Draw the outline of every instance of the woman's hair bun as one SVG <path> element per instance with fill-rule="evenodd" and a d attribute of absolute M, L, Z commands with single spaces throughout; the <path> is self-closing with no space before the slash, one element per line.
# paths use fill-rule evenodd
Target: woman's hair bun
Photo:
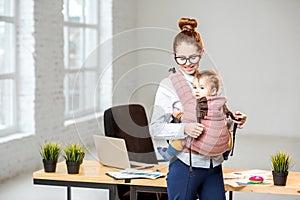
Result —
<path fill-rule="evenodd" d="M 196 31 L 196 30 L 198 23 L 196 19 L 188 18 L 180 18 L 178 22 L 179 27 L 181 31 Z"/>

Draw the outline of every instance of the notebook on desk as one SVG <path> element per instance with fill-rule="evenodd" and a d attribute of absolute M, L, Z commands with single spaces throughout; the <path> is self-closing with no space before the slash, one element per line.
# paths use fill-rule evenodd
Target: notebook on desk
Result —
<path fill-rule="evenodd" d="M 141 169 L 149 168 L 153 167 L 153 164 L 142 163 L 138 162 L 130 161 L 128 155 L 125 140 L 123 139 L 104 136 L 98 135 L 94 135 L 94 140 L 97 153 L 98 159 L 101 164 L 106 166 L 113 167 L 121 169 L 126 169 L 130 168 Z"/>

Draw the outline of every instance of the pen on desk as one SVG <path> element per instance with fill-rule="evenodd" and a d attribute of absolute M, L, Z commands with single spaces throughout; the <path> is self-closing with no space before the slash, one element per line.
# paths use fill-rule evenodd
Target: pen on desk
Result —
<path fill-rule="evenodd" d="M 146 166 L 142 166 L 134 168 L 139 170 L 143 169 L 148 169 L 154 167 L 153 165 L 148 165 Z"/>

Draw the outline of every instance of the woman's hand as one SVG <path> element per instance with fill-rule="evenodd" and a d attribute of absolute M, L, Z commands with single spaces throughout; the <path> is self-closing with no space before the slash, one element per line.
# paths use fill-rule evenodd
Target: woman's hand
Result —
<path fill-rule="evenodd" d="M 193 138 L 198 138 L 202 133 L 205 127 L 203 124 L 197 123 L 186 123 L 184 126 L 184 132 L 188 135 Z"/>
<path fill-rule="evenodd" d="M 239 121 L 235 121 L 233 122 L 238 124 L 238 128 L 241 128 L 239 129 L 243 128 L 244 123 L 246 122 L 247 117 L 248 116 L 244 114 L 239 111 L 236 111 L 234 115 L 236 119 L 240 119 Z"/>

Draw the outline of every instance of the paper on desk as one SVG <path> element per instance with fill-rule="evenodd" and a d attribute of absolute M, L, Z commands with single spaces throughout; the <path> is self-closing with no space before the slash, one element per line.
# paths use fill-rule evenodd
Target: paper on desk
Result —
<path fill-rule="evenodd" d="M 106 174 L 114 178 L 119 180 L 120 179 L 126 179 L 143 178 L 152 179 L 156 179 L 160 177 L 164 177 L 165 175 L 164 173 L 158 172 L 154 172 L 150 170 L 141 170 L 131 169 L 127 169 L 119 172 L 107 172 Z"/>
<path fill-rule="evenodd" d="M 236 188 L 239 187 L 243 187 L 247 185 L 248 185 L 248 181 L 244 180 L 237 181 L 235 180 L 225 180 L 225 184 Z"/>
<path fill-rule="evenodd" d="M 223 177 L 224 175 L 225 184 L 229 185 L 233 187 L 242 187 L 247 185 L 251 183 L 249 183 L 249 178 L 252 176 L 260 176 L 264 178 L 264 180 L 262 184 L 271 184 L 272 182 L 272 174 L 270 171 L 260 170 L 255 169 L 255 170 L 238 171 L 229 173 L 224 173 Z"/>

